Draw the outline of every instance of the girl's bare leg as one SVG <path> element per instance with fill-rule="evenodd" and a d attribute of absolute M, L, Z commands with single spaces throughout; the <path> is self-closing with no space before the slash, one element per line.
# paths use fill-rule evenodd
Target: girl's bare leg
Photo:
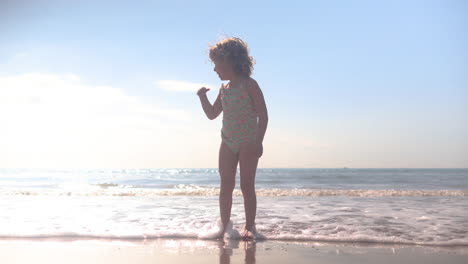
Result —
<path fill-rule="evenodd" d="M 232 195 L 235 185 L 235 179 L 239 157 L 230 150 L 224 142 L 222 142 L 220 147 L 219 156 L 219 170 L 221 182 L 219 201 L 220 208 L 221 220 L 223 224 L 223 228 L 225 229 L 230 220 L 231 211 L 232 205 Z"/>
<path fill-rule="evenodd" d="M 239 155 L 240 177 L 241 190 L 243 195 L 246 221 L 246 230 L 252 231 L 255 221 L 257 205 L 256 195 L 255 190 L 255 181 L 256 171 L 258 163 L 259 158 L 257 157 L 257 153 L 254 152 L 253 145 L 249 144 L 241 147 Z"/>

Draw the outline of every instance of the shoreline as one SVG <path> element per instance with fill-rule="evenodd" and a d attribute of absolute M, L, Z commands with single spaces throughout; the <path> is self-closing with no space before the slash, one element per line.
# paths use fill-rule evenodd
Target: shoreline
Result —
<path fill-rule="evenodd" d="M 18 242 L 22 241 L 41 242 L 72 242 L 83 241 L 108 242 L 117 241 L 135 243 L 142 243 L 169 240 L 174 240 L 216 242 L 223 241 L 218 239 L 207 239 L 187 236 L 187 237 L 180 236 L 168 237 L 116 237 L 84 236 L 55 236 L 29 236 L 19 237 L 0 236 L 0 243 L 9 241 Z M 265 238 L 261 238 L 254 241 L 256 243 L 263 243 L 267 242 L 278 243 L 305 244 L 343 245 L 347 246 L 352 245 L 367 247 L 365 246 L 373 247 L 374 245 L 388 247 L 416 247 L 439 248 L 466 248 L 468 251 L 468 245 L 464 243 L 458 244 L 413 243 L 409 242 L 371 241 L 361 240 L 363 241 L 324 239 L 309 240 L 297 239 Z M 253 242 L 234 238 L 229 239 L 225 237 L 224 242 L 230 241 L 230 243 Z"/>
<path fill-rule="evenodd" d="M 130 262 L 135 263 L 217 263 L 223 264 L 230 263 L 355 263 L 426 263 L 468 263 L 468 246 L 430 246 L 372 243 L 280 241 L 268 240 L 249 242 L 237 240 L 208 240 L 186 239 L 97 239 L 69 238 L 62 238 L 40 238 L 34 239 L 0 238 L 0 258 L 3 263 L 124 263 Z"/>

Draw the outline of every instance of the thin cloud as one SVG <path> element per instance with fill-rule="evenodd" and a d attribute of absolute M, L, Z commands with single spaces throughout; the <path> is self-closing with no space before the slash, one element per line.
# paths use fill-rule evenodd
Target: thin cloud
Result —
<path fill-rule="evenodd" d="M 164 107 L 154 103 L 143 102 L 142 98 L 130 95 L 123 90 L 110 86 L 100 86 L 83 83 L 78 76 L 71 74 L 63 75 L 36 73 L 16 75 L 0 75 L 0 124 L 4 124 L 0 130 L 0 167 L 68 167 L 157 166 L 164 159 L 176 160 L 177 154 L 173 150 L 177 144 L 195 132 L 186 129 L 192 117 L 188 110 Z M 168 152 L 176 154 L 169 159 Z"/>
<path fill-rule="evenodd" d="M 44 105 L 44 107 L 56 109 L 62 115 L 73 113 L 86 113 L 91 115 L 105 117 L 110 115 L 117 116 L 140 116 L 158 118 L 165 118 L 173 120 L 187 120 L 189 117 L 189 113 L 183 110 L 162 108 L 154 104 L 143 103 L 140 98 L 126 94 L 124 90 L 110 86 L 99 86 L 80 83 L 80 77 L 74 74 L 61 75 L 37 73 L 26 73 L 28 74 L 0 76 L 0 106 L 9 105 L 10 110 L 17 108 L 28 109 L 23 105 L 39 104 Z"/>
<path fill-rule="evenodd" d="M 15 54 L 15 58 L 19 58 L 28 57 L 29 55 L 29 53 L 23 52 Z"/>
<path fill-rule="evenodd" d="M 214 85 L 203 83 L 199 83 L 183 81 L 175 80 L 160 80 L 153 83 L 155 84 L 155 85 L 162 89 L 170 91 L 191 92 L 195 92 L 202 87 L 204 87 L 214 90 L 212 89 L 218 88 Z"/>

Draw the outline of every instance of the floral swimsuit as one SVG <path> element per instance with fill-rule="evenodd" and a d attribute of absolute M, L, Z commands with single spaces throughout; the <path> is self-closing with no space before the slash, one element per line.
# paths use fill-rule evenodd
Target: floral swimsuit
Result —
<path fill-rule="evenodd" d="M 221 136 L 224 143 L 236 154 L 238 154 L 242 143 L 248 143 L 252 142 L 256 139 L 257 127 L 257 114 L 255 111 L 252 99 L 249 95 L 246 87 L 245 87 L 242 81 L 238 87 L 231 87 L 227 88 L 224 86 L 221 87 L 221 98 L 223 113 L 223 124 L 221 132 Z"/>

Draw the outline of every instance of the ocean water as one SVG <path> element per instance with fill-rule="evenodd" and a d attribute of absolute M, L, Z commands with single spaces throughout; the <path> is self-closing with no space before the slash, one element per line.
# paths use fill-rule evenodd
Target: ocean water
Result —
<path fill-rule="evenodd" d="M 261 169 L 257 171 L 256 183 L 258 204 L 256 223 L 259 239 L 296 241 L 331 241 L 408 244 L 443 246 L 468 246 L 468 169 Z M 158 238 L 185 238 L 210 239 L 219 228 L 219 210 L 218 206 L 219 178 L 218 169 L 151 169 L 105 170 L 44 170 L 0 169 L 0 238 L 43 238 L 56 237 L 89 238 L 145 239 Z M 238 173 L 231 218 L 233 226 L 229 231 L 229 239 L 238 239 L 238 234 L 245 221 L 242 195 L 239 189 L 239 177 Z"/>

